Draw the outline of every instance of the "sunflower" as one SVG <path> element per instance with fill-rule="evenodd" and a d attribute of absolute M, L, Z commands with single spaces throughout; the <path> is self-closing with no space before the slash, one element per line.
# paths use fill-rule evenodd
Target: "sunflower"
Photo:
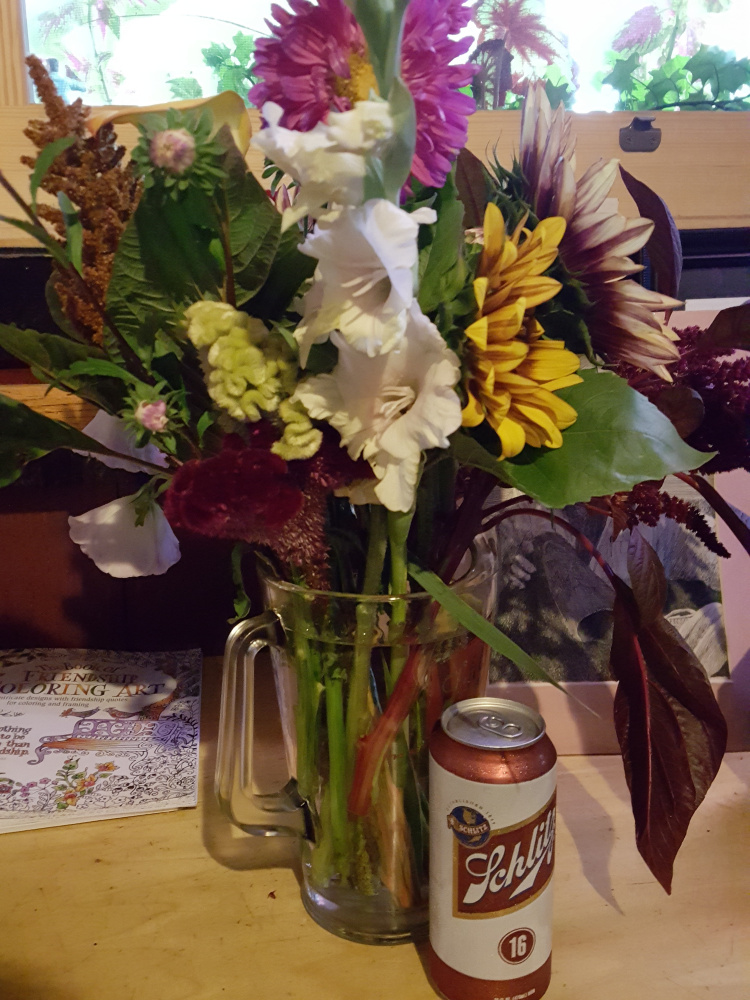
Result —
<path fill-rule="evenodd" d="M 653 314 L 681 305 L 679 301 L 645 288 L 629 278 L 643 269 L 629 258 L 647 243 L 655 225 L 645 218 L 626 219 L 618 211 L 618 201 L 608 197 L 618 171 L 618 160 L 598 160 L 576 182 L 574 142 L 570 134 L 570 120 L 561 105 L 553 113 L 543 85 L 531 85 L 523 108 L 519 159 L 524 181 L 524 196 L 537 216 L 560 215 L 568 225 L 559 246 L 559 258 L 570 275 L 580 283 L 588 303 L 583 314 L 594 351 L 610 362 L 625 362 L 671 379 L 665 365 L 680 358 L 673 342 L 677 337 Z"/>
<path fill-rule="evenodd" d="M 463 426 L 475 427 L 486 419 L 501 441 L 501 459 L 518 455 L 526 444 L 554 448 L 562 446 L 561 431 L 575 423 L 577 411 L 554 394 L 556 390 L 578 383 L 579 357 L 566 349 L 562 341 L 543 338 L 544 331 L 531 310 L 556 295 L 562 284 L 543 274 L 556 259 L 558 246 L 565 231 L 565 220 L 556 216 L 542 220 L 532 232 L 525 228 L 523 219 L 510 236 L 506 235 L 504 220 L 498 207 L 490 202 L 484 215 L 484 247 L 473 287 L 480 315 L 466 330 L 467 341 L 467 402 L 462 415 Z"/>

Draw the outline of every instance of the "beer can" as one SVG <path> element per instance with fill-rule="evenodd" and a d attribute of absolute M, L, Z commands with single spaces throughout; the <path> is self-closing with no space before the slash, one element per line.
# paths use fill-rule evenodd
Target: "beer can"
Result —
<path fill-rule="evenodd" d="M 508 700 L 485 697 L 462 701 L 446 709 L 430 740 L 430 935 L 429 968 L 434 987 L 449 1000 L 539 1000 L 548 988 L 551 969 L 552 885 L 555 833 L 556 753 L 540 715 L 526 706 Z"/>

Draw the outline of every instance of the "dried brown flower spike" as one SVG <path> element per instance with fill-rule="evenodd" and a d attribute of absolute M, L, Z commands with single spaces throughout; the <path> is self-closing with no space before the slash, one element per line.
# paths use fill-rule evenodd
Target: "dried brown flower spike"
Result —
<path fill-rule="evenodd" d="M 84 280 L 100 306 L 104 305 L 115 253 L 120 237 L 138 202 L 140 185 L 130 164 L 121 166 L 126 149 L 117 143 L 114 131 L 110 125 L 105 125 L 92 137 L 85 128 L 89 110 L 79 99 L 69 106 L 61 99 L 42 61 L 37 56 L 29 56 L 26 61 L 38 95 L 47 115 L 47 120 L 31 120 L 24 133 L 40 151 L 51 142 L 67 136 L 76 136 L 76 141 L 53 161 L 40 186 L 43 190 L 56 197 L 61 192 L 65 193 L 78 210 L 83 233 L 82 263 Z M 97 343 L 102 340 L 102 312 L 83 296 L 79 287 L 54 265 L 53 284 L 63 312 L 76 328 Z M 48 205 L 39 205 L 38 216 L 53 226 L 62 243 L 65 239 L 65 230 L 61 210 Z M 33 169 L 36 157 L 23 156 L 21 162 Z"/>

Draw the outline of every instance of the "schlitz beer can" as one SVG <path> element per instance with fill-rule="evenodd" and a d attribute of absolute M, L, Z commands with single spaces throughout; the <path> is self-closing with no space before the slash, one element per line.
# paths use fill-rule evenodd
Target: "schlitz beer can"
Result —
<path fill-rule="evenodd" d="M 547 735 L 542 717 L 522 704 L 494 698 L 474 698 L 453 705 L 444 712 L 430 742 L 430 970 L 434 986 L 449 1000 L 539 1000 L 549 986 L 551 966 L 552 886 L 555 833 L 556 751 Z"/>

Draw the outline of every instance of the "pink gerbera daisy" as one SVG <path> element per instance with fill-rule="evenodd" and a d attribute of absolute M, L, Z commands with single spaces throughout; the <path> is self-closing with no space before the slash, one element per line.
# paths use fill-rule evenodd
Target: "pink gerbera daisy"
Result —
<path fill-rule="evenodd" d="M 377 87 L 363 34 L 343 0 L 289 0 L 291 14 L 275 4 L 271 11 L 276 21 L 267 21 L 272 37 L 257 41 L 254 74 L 262 79 L 249 91 L 249 99 L 258 107 L 271 100 L 285 109 L 281 125 L 306 132 L 327 117 L 329 110 L 346 111 Z M 406 13 L 402 43 L 401 74 L 415 101 L 417 120 L 417 138 L 412 173 L 423 184 L 440 187 L 467 136 L 467 119 L 474 109 L 474 100 L 459 91 L 470 83 L 474 73 L 473 64 L 453 64 L 471 45 L 471 39 L 450 38 L 466 26 L 471 13 L 462 0 L 412 0 Z"/>

